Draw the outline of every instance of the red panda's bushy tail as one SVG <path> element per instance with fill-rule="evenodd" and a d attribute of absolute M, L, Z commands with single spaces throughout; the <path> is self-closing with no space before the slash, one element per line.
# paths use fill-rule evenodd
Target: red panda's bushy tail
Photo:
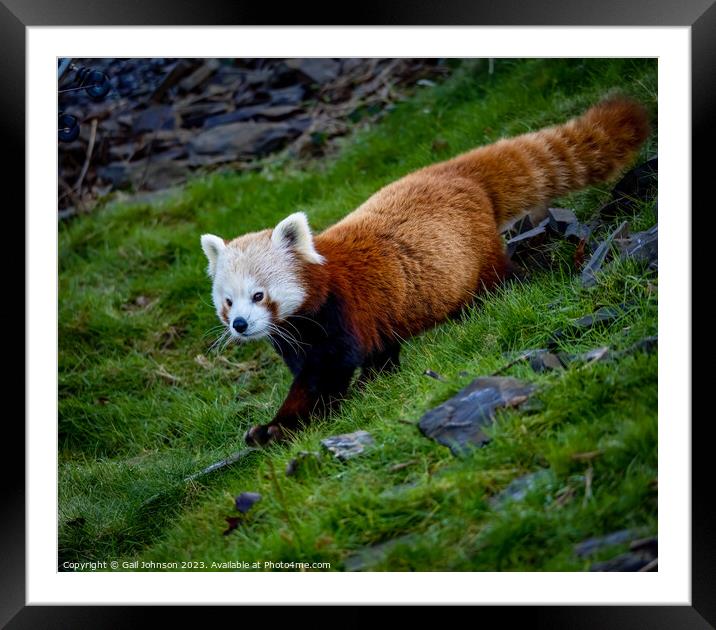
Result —
<path fill-rule="evenodd" d="M 498 224 L 502 224 L 525 211 L 548 203 L 554 198 L 583 187 L 612 179 L 631 163 L 649 133 L 648 114 L 643 105 L 626 97 L 611 97 L 592 107 L 583 114 L 563 124 L 504 140 L 469 152 L 448 162 L 463 175 L 479 181 L 492 201 Z"/>

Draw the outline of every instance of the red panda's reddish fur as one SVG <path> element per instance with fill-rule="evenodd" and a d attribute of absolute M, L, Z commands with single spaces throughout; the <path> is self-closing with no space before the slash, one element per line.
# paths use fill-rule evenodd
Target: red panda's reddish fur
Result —
<path fill-rule="evenodd" d="M 386 335 L 404 339 L 445 319 L 479 292 L 497 282 L 505 269 L 504 246 L 497 227 L 512 217 L 570 191 L 612 178 L 630 162 L 649 133 L 647 114 L 641 104 L 622 98 L 605 101 L 567 123 L 492 144 L 422 169 L 383 188 L 343 220 L 315 237 L 315 247 L 327 260 L 326 265 L 304 265 L 305 283 L 310 293 L 304 308 L 309 311 L 317 309 L 329 291 L 341 295 L 353 330 L 367 352 L 378 348 Z"/>
<path fill-rule="evenodd" d="M 499 226 L 515 216 L 573 190 L 613 178 L 630 163 L 649 134 L 648 117 L 643 105 L 625 98 L 611 98 L 591 108 L 586 113 L 563 124 L 494 143 L 419 170 L 379 190 L 355 211 L 314 238 L 315 250 L 325 258 L 325 264 L 302 264 L 301 271 L 307 297 L 299 312 L 309 317 L 316 316 L 332 297 L 340 304 L 342 323 L 356 342 L 361 362 L 386 350 L 386 346 L 410 337 L 442 321 L 472 300 L 477 293 L 496 284 L 504 274 L 506 262 Z M 299 374 L 274 422 L 249 433 L 248 442 L 260 442 L 280 436 L 284 428 L 292 428 L 316 406 L 316 395 L 307 395 L 308 381 Z"/>

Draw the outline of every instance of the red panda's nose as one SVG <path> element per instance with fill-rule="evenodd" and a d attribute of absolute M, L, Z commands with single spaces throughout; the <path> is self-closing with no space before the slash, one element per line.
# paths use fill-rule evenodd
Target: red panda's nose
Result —
<path fill-rule="evenodd" d="M 238 333 L 242 333 L 249 327 L 247 322 L 244 318 L 238 317 L 232 321 L 232 326 Z"/>

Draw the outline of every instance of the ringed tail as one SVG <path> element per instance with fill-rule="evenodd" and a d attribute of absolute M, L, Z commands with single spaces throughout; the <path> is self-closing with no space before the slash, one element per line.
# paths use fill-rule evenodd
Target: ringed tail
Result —
<path fill-rule="evenodd" d="M 611 97 L 593 106 L 582 115 L 562 124 L 494 143 L 465 153 L 445 163 L 457 169 L 461 175 L 477 181 L 483 186 L 492 203 L 498 225 L 503 225 L 511 219 L 531 209 L 548 204 L 552 199 L 587 186 L 611 180 L 630 164 L 649 134 L 648 113 L 641 103 L 625 97 Z"/>

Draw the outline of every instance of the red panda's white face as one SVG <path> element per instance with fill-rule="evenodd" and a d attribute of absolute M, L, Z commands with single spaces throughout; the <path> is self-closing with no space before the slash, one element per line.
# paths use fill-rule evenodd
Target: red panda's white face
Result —
<path fill-rule="evenodd" d="M 261 338 L 271 334 L 278 323 L 297 312 L 307 295 L 300 273 L 300 266 L 305 262 L 321 265 L 325 260 L 316 252 L 306 217 L 303 213 L 294 213 L 279 223 L 274 230 L 266 230 L 241 236 L 228 243 L 218 236 L 206 234 L 201 237 L 202 247 L 209 262 L 207 271 L 213 282 L 213 299 L 218 318 L 227 326 L 227 333 L 237 341 Z"/>

